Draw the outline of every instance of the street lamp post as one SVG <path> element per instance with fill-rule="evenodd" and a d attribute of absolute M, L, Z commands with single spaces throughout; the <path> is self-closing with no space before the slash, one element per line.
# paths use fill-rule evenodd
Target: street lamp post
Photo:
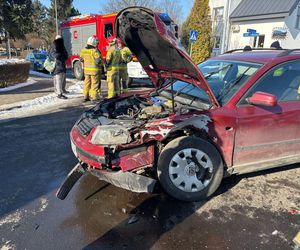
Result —
<path fill-rule="evenodd" d="M 10 36 L 8 31 L 7 34 L 7 48 L 8 52 L 7 50 L 8 54 L 8 58 L 11 59 L 11 51 L 10 40 Z"/>
<path fill-rule="evenodd" d="M 55 15 L 56 29 L 56 35 L 58 35 L 58 25 L 57 10 L 57 4 L 56 0 L 54 0 L 55 8 Z"/>

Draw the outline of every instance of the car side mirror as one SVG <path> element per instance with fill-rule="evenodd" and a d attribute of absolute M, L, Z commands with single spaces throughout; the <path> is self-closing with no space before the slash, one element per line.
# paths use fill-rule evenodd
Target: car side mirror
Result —
<path fill-rule="evenodd" d="M 254 105 L 269 106 L 273 107 L 277 105 L 277 97 L 274 95 L 268 93 L 262 92 L 255 92 L 251 97 L 247 98 L 247 102 L 250 104 Z"/>

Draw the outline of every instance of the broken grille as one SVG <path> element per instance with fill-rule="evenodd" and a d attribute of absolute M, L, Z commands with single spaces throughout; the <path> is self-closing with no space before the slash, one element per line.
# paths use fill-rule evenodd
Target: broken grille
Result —
<path fill-rule="evenodd" d="M 89 134 L 93 127 L 94 127 L 99 123 L 97 122 L 97 124 L 94 122 L 98 120 L 96 120 L 94 121 L 89 119 L 84 119 L 80 121 L 77 125 L 78 131 L 79 129 L 80 134 L 87 136 Z"/>

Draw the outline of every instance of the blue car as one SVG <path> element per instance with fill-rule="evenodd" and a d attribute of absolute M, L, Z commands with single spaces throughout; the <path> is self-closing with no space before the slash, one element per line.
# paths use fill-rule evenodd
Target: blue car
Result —
<path fill-rule="evenodd" d="M 25 60 L 31 62 L 31 69 L 32 69 L 36 71 L 40 71 L 45 70 L 44 66 L 43 65 L 47 57 L 47 54 L 38 52 L 32 52 L 28 54 L 27 55 L 25 59 L 27 59 Z"/>

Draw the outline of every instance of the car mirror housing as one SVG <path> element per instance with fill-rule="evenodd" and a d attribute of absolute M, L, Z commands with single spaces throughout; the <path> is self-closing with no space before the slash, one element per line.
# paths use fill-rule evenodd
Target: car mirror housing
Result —
<path fill-rule="evenodd" d="M 277 105 L 277 100 L 276 96 L 268 93 L 262 92 L 255 92 L 251 97 L 247 98 L 247 102 L 250 104 L 255 105 L 267 106 L 271 106 L 273 107 Z"/>

